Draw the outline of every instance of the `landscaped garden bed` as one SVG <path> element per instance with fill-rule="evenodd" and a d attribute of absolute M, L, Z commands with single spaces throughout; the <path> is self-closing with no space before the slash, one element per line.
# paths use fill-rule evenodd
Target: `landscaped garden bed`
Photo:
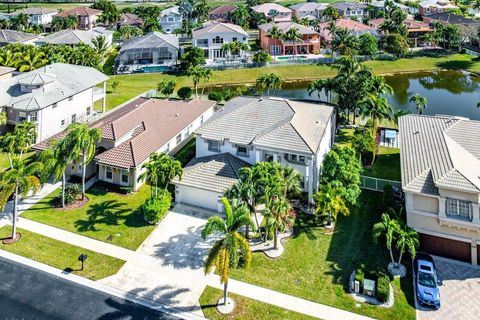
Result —
<path fill-rule="evenodd" d="M 17 229 L 22 236 L 20 240 L 12 244 L 4 245 L 0 243 L 0 249 L 46 264 L 59 269 L 79 275 L 92 280 L 98 280 L 116 274 L 125 262 L 125 261 L 108 256 L 75 246 L 22 229 Z M 5 226 L 0 229 L 0 238 L 4 238 L 11 235 L 11 227 Z M 81 270 L 81 263 L 77 258 L 82 254 L 87 255 L 84 270 Z"/>

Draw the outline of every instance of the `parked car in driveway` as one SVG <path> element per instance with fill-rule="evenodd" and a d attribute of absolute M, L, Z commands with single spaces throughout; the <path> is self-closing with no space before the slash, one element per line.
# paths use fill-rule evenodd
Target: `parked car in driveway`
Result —
<path fill-rule="evenodd" d="M 416 295 L 417 300 L 420 305 L 425 306 L 432 307 L 436 309 L 440 308 L 440 293 L 439 286 L 440 282 L 436 270 L 433 258 L 429 255 L 424 253 L 418 253 L 414 261 L 414 271 Z"/>

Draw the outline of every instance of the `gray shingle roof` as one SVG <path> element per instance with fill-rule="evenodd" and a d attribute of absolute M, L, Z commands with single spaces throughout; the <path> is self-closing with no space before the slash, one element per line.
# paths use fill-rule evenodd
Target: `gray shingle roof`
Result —
<path fill-rule="evenodd" d="M 108 80 L 107 76 L 94 68 L 82 66 L 59 63 L 55 63 L 14 77 L 0 82 L 0 106 L 8 106 L 18 110 L 29 111 L 34 111 L 46 107 Z M 34 93 L 26 93 L 21 91 L 21 83 L 37 83 L 48 80 L 49 83 L 43 91 L 37 91 Z"/>
<path fill-rule="evenodd" d="M 191 159 L 193 160 L 184 167 L 182 179 L 175 178 L 171 183 L 178 185 L 183 185 L 202 189 L 210 191 L 222 193 L 222 194 L 238 181 L 238 174 L 240 169 L 250 165 L 246 162 L 228 153 L 222 153 L 209 156 Z"/>
<path fill-rule="evenodd" d="M 18 10 L 10 14 L 13 16 L 17 15 L 21 13 L 29 15 L 44 15 L 56 13 L 59 11 L 57 9 L 42 7 L 29 7 L 27 8 Z"/>
<path fill-rule="evenodd" d="M 195 38 L 210 33 L 214 34 L 229 33 L 235 32 L 243 35 L 248 37 L 248 33 L 241 27 L 237 25 L 233 24 L 214 21 L 207 21 L 202 27 L 194 29 L 192 32 L 192 37 Z"/>
<path fill-rule="evenodd" d="M 120 51 L 121 52 L 131 49 L 146 49 L 157 48 L 165 45 L 169 45 L 175 47 L 173 48 L 179 49 L 179 42 L 178 37 L 172 34 L 165 34 L 158 32 L 152 32 L 145 35 L 133 38 L 125 42 Z"/>
<path fill-rule="evenodd" d="M 38 38 L 38 35 L 30 33 L 23 32 L 12 30 L 6 29 L 2 29 L 4 30 L 0 30 L 0 44 L 21 43 Z"/>
<path fill-rule="evenodd" d="M 451 116 L 431 116 L 407 115 L 399 119 L 400 133 L 402 183 L 404 190 L 432 194 L 438 194 L 439 187 L 470 192 L 480 192 L 480 145 L 478 141 L 480 134 L 480 122 Z"/>
<path fill-rule="evenodd" d="M 265 147 L 309 153 L 316 153 L 327 124 L 333 113 L 332 107 L 311 102 L 303 102 L 277 98 L 265 98 L 241 97 L 232 100 L 228 103 L 200 128 L 195 132 L 204 138 L 219 141 L 227 139 L 232 143 L 244 145 L 255 145 Z"/>
<path fill-rule="evenodd" d="M 301 3 L 290 6 L 289 8 L 296 11 L 307 11 L 324 10 L 328 5 L 327 3 L 307 2 L 303 3 Z"/>
<path fill-rule="evenodd" d="M 108 36 L 114 32 L 104 28 L 96 27 L 91 30 L 62 30 L 49 35 L 43 38 L 41 38 L 35 41 L 36 43 L 41 44 L 47 43 L 47 44 L 70 45 L 77 45 L 81 43 L 92 45 L 92 40 L 100 36 Z"/>

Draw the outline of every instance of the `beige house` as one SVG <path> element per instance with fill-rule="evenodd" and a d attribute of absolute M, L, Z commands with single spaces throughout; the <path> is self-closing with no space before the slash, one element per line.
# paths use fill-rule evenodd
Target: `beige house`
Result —
<path fill-rule="evenodd" d="M 438 255 L 478 265 L 480 257 L 480 145 L 479 141 L 480 133 L 480 122 L 451 116 L 441 116 L 407 115 L 399 119 L 401 156 L 402 184 L 406 201 L 407 224 L 415 229 L 420 235 L 421 250 Z"/>

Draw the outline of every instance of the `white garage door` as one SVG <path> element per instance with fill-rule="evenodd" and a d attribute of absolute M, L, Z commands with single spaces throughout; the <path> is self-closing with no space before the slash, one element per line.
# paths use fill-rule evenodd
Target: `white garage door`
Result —
<path fill-rule="evenodd" d="M 192 205 L 216 211 L 218 212 L 221 211 L 221 206 L 219 200 L 222 196 L 222 194 L 201 189 L 180 185 L 176 185 L 176 202 L 186 204 Z"/>

